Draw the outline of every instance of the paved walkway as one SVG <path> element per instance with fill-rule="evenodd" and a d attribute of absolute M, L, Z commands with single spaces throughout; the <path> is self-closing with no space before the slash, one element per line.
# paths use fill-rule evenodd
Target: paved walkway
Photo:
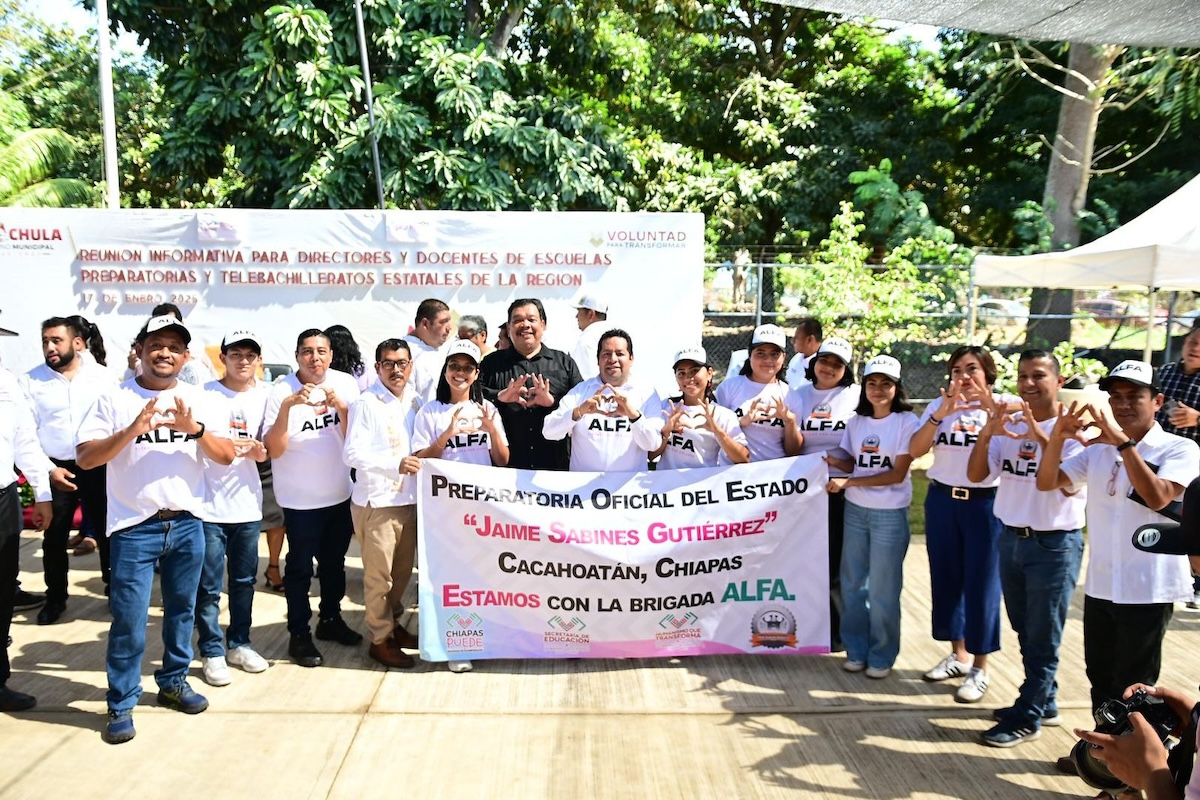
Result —
<path fill-rule="evenodd" d="M 1005 629 L 1005 650 L 993 658 L 991 693 L 977 707 L 955 704 L 952 685 L 925 684 L 919 675 L 944 655 L 944 646 L 929 639 L 928 574 L 922 538 L 915 538 L 906 567 L 904 639 L 898 669 L 884 682 L 843 672 L 841 656 L 476 662 L 476 671 L 458 676 L 433 663 L 390 673 L 366 658 L 365 649 L 323 644 L 328 666 L 309 670 L 287 663 L 283 597 L 261 587 L 255 598 L 254 644 L 274 665 L 260 676 L 235 671 L 232 686 L 205 687 L 195 666 L 192 684 L 212 701 L 209 711 L 192 718 L 155 707 L 153 680 L 160 618 L 152 611 L 142 704 L 135 715 L 138 737 L 116 748 L 99 740 L 104 718 L 106 609 L 95 555 L 72 560 L 73 592 L 65 624 L 39 628 L 35 612 L 18 613 L 13 630 L 14 687 L 39 697 L 35 712 L 0 716 L 0 797 L 45 799 L 206 797 L 303 798 L 692 798 L 1070 798 L 1095 796 L 1080 780 L 1054 773 L 1051 763 L 1075 742 L 1070 727 L 1090 725 L 1077 602 L 1065 639 L 1060 700 L 1067 727 L 1045 729 L 1042 739 L 1005 751 L 976 744 L 994 708 L 1012 703 L 1020 673 L 1014 635 Z M 1163 682 L 1187 689 L 1196 685 L 1200 650 L 1200 615 L 1180 610 L 1170 628 Z M 40 537 L 28 531 L 22 541 L 23 584 L 28 590 L 41 591 Z M 348 564 L 350 596 L 361 600 L 361 565 L 353 548 Z M 351 600 L 346 616 L 361 631 L 362 608 Z"/>

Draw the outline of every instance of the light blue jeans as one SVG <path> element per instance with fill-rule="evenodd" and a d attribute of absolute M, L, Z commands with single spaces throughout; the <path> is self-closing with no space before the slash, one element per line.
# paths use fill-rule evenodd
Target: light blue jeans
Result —
<path fill-rule="evenodd" d="M 848 660 L 863 662 L 874 669 L 891 669 L 899 653 L 901 624 L 900 596 L 903 582 L 903 564 L 910 539 L 907 509 L 870 509 L 847 501 L 845 509 L 844 538 L 840 570 L 842 600 L 844 605 L 841 621 L 841 634 Z"/>
<path fill-rule="evenodd" d="M 114 533 L 111 537 L 111 577 L 110 609 L 112 620 L 107 649 L 108 707 L 110 711 L 129 712 L 136 706 L 141 693 L 141 667 L 145 649 L 148 615 L 156 561 L 159 565 L 163 608 L 162 629 L 163 650 L 162 665 L 153 675 L 160 688 L 169 688 L 186 678 L 193 654 L 192 643 L 195 603 L 205 548 L 202 522 L 186 513 L 170 520 L 151 519 Z"/>
<path fill-rule="evenodd" d="M 208 658 L 225 655 L 219 623 L 220 594 L 228 566 L 229 625 L 226 633 L 227 647 L 231 649 L 250 644 L 251 615 L 258 562 L 258 545 L 261 521 L 243 523 L 220 523 L 204 522 L 205 554 L 196 605 L 196 623 L 200 656 Z"/>

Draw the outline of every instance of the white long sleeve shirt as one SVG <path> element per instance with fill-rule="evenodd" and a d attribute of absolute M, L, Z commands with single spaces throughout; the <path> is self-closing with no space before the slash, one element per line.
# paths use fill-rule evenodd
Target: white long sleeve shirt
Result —
<path fill-rule="evenodd" d="M 383 385 L 377 382 L 367 389 L 350 408 L 347 433 L 343 454 L 344 463 L 356 471 L 351 500 L 356 506 L 392 507 L 416 504 L 417 477 L 400 475 L 399 467 L 401 459 L 413 453 L 411 443 L 414 421 L 421 404 L 415 393 L 406 390 L 401 397 L 396 397 Z"/>
<path fill-rule="evenodd" d="M 543 424 L 543 436 L 549 440 L 560 440 L 569 435 L 572 441 L 570 467 L 571 471 L 638 471 L 647 469 L 648 453 L 661 445 L 662 401 L 652 387 L 628 383 L 615 389 L 627 398 L 629 405 L 640 410 L 641 416 L 636 422 L 624 417 L 613 417 L 597 413 L 583 414 L 577 422 L 573 418 L 574 410 L 599 391 L 604 384 L 597 376 L 576 385 L 560 402 L 558 409 L 547 416 Z"/>
<path fill-rule="evenodd" d="M 58 460 L 74 460 L 76 435 L 84 415 L 103 393 L 113 390 L 119 383 L 112 372 L 89 359 L 81 359 L 81 365 L 72 380 L 43 364 L 18 377 L 21 390 L 28 399 L 37 427 L 37 436 L 46 455 Z"/>
<path fill-rule="evenodd" d="M 43 452 L 36 435 L 34 419 L 26 399 L 17 384 L 15 377 L 5 369 L 0 369 L 0 464 L 17 466 L 25 476 L 34 491 L 36 502 L 47 502 L 51 500 L 49 472 L 54 466 Z M 10 466 L 6 468 L 0 483 L 4 489 L 16 481 L 16 477 Z"/>

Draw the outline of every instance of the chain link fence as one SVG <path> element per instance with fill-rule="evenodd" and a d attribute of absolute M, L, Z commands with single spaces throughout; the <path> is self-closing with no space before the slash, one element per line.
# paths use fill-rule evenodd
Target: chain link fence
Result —
<path fill-rule="evenodd" d="M 975 294 L 968 268 L 932 266 L 920 268 L 920 280 L 943 289 L 932 293 L 928 307 L 913 320 L 931 335 L 921 340 L 904 339 L 885 349 L 904 364 L 904 382 L 911 398 L 922 400 L 935 398 L 946 379 L 946 358 L 956 347 L 970 341 L 1006 354 L 1023 348 L 1028 321 L 1038 319 L 1072 319 L 1072 342 L 1089 357 L 1102 361 L 1110 368 L 1126 358 L 1143 358 L 1142 345 L 1149 311 L 1135 302 L 1115 299 L 1106 292 L 1077 292 L 1072 316 L 1030 313 L 1028 297 L 993 297 L 980 293 L 973 304 L 967 300 Z M 781 267 L 805 269 L 804 264 L 725 262 L 705 265 L 703 344 L 720 380 L 724 378 L 733 358 L 735 369 L 756 325 L 774 322 L 789 334 L 787 359 L 794 354 L 790 338 L 799 319 L 807 314 L 802 298 L 770 291 L 763 285 L 782 285 L 772 271 Z M 1164 344 L 1155 344 L 1155 363 L 1178 356 L 1181 339 L 1195 321 L 1198 314 L 1195 296 L 1172 296 L 1167 309 L 1154 309 L 1155 325 Z M 825 337 L 843 335 L 855 324 L 852 313 L 836 319 L 822 319 Z M 874 353 L 855 353 L 859 360 Z M 856 298 L 847 297 L 848 309 Z M 861 376 L 861 363 L 855 365 Z"/>

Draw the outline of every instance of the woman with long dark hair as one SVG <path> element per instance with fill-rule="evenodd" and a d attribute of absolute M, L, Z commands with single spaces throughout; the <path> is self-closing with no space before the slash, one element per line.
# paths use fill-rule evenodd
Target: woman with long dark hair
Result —
<path fill-rule="evenodd" d="M 696 346 L 682 349 L 675 355 L 674 372 L 680 395 L 663 400 L 663 412 L 666 422 L 662 430 L 663 443 L 651 456 L 660 456 L 659 469 L 669 469 L 711 466 L 749 462 L 749 451 L 745 436 L 734 412 L 718 404 L 712 390 L 713 371 L 703 348 Z"/>
<path fill-rule="evenodd" d="M 371 381 L 372 376 L 366 372 L 360 349 L 355 340 L 351 331 L 344 325 L 336 324 L 327 328 L 324 332 L 329 341 L 332 351 L 332 360 L 329 368 L 349 374 L 355 378 L 359 385 L 360 390 L 365 388 Z"/>
<path fill-rule="evenodd" d="M 840 565 L 840 585 L 842 597 L 841 637 L 847 651 L 843 668 L 850 672 L 865 671 L 867 678 L 886 679 L 899 653 L 903 564 L 910 540 L 908 513 L 912 498 L 910 440 L 919 424 L 901 381 L 901 364 L 891 356 L 881 355 L 866 363 L 864 382 L 855 412 L 847 421 L 837 454 L 826 459 L 847 477 L 830 477 L 826 490 L 832 495 L 845 495 L 843 550 Z"/>
<path fill-rule="evenodd" d="M 927 551 L 930 565 L 933 639 L 950 642 L 951 653 L 922 676 L 929 682 L 941 681 L 957 677 L 966 677 L 954 696 L 957 702 L 972 703 L 981 700 L 989 688 L 988 655 L 1000 649 L 1000 586 L 998 541 L 1003 528 L 992 511 L 1000 473 L 994 471 L 980 481 L 970 481 L 967 474 L 970 454 L 979 434 L 989 421 L 988 407 L 1020 402 L 1018 397 L 992 394 L 998 372 L 991 354 L 981 346 L 960 346 L 949 356 L 947 385 L 926 409 L 911 442 L 911 454 L 916 459 L 933 450 L 934 462 L 928 471 L 929 489 L 925 502 Z"/>
<path fill-rule="evenodd" d="M 751 338 L 749 355 L 738 375 L 726 378 L 717 389 L 715 397 L 718 403 L 736 414 L 748 444 L 751 462 L 800 454 L 801 440 L 795 417 L 786 402 L 788 388 L 783 379 L 786 336 L 779 326 L 767 324 L 755 329 Z"/>
<path fill-rule="evenodd" d="M 853 416 L 859 394 L 854 388 L 853 352 L 850 343 L 843 338 L 831 337 L 824 340 L 806 368 L 807 383 L 789 393 L 787 403 L 797 421 L 797 427 L 802 438 L 801 455 L 829 454 L 840 446 L 847 421 Z M 840 570 L 842 551 L 845 500 L 842 494 L 829 494 L 828 499 L 828 541 L 830 601 L 830 644 L 832 652 L 840 652 L 843 648 L 840 631 L 841 609 Z M 845 477 L 846 473 L 827 458 L 831 477 Z"/>

